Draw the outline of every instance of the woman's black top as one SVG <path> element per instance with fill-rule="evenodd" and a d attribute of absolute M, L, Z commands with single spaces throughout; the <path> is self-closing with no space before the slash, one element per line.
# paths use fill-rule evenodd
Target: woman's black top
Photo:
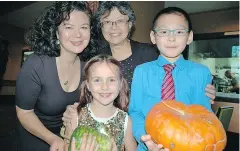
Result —
<path fill-rule="evenodd" d="M 134 69 L 135 69 L 137 65 L 142 64 L 146 62 L 152 61 L 157 59 L 159 55 L 159 53 L 156 48 L 152 45 L 147 43 L 140 43 L 136 41 L 130 40 L 131 49 L 133 54 L 126 59 L 121 61 L 120 62 L 122 66 L 122 70 L 124 77 L 127 81 L 129 86 L 129 90 L 131 88 L 131 84 L 133 76 Z M 112 55 L 112 53 L 109 45 L 107 45 L 104 47 L 99 49 L 98 52 L 98 53 Z"/>
<path fill-rule="evenodd" d="M 78 102 L 79 96 L 79 90 L 80 84 L 79 85 L 77 89 L 72 92 L 65 92 L 62 88 L 59 79 L 56 63 L 56 58 L 45 55 L 40 56 L 33 54 L 31 54 L 24 63 L 18 75 L 16 86 L 16 106 L 22 109 L 27 110 L 34 110 L 34 112 L 46 128 L 58 136 L 60 133 L 60 128 L 63 124 L 62 118 L 67 106 L 76 102 Z M 49 151 L 49 145 L 42 140 L 34 136 L 24 129 L 18 120 L 17 128 L 18 140 L 18 149 L 24 151 Z M 84 62 L 81 62 L 81 73 L 82 73 Z M 33 121 L 27 121 L 30 123 Z M 82 81 L 82 76 L 80 82 Z"/>

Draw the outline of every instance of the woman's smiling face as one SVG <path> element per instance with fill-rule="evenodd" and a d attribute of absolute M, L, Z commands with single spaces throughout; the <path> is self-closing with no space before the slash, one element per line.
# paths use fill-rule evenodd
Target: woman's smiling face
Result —
<path fill-rule="evenodd" d="M 116 8 L 109 13 L 105 13 L 101 18 L 100 21 L 102 25 L 101 29 L 102 31 L 102 33 L 106 41 L 108 41 L 110 44 L 115 45 L 121 44 L 123 42 L 128 39 L 128 35 L 131 28 L 132 24 L 133 23 L 129 22 L 129 17 L 126 15 L 121 14 L 119 10 Z"/>
<path fill-rule="evenodd" d="M 77 11 L 75 10 L 71 12 L 69 16 L 69 19 L 64 21 L 59 25 L 57 33 L 57 38 L 59 39 L 60 43 L 61 52 L 64 51 L 65 51 L 77 54 L 82 52 L 87 46 L 90 40 L 90 20 L 87 14 L 81 11 Z"/>

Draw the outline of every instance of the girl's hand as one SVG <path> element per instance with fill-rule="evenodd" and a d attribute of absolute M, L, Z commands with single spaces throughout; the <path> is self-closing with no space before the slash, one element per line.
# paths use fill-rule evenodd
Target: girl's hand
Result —
<path fill-rule="evenodd" d="M 93 135 L 88 135 L 88 138 L 86 133 L 85 135 L 84 133 L 80 147 L 80 150 L 77 150 L 76 147 L 76 141 L 73 137 L 73 140 L 71 144 L 71 151 L 97 151 L 99 146 L 96 141 L 96 137 L 92 136 Z"/>
<path fill-rule="evenodd" d="M 117 146 L 113 138 L 111 138 L 112 144 L 112 151 L 118 151 L 118 150 Z"/>
<path fill-rule="evenodd" d="M 148 150 L 149 151 L 169 151 L 167 148 L 163 149 L 163 145 L 161 144 L 155 144 L 152 140 L 150 135 L 145 135 L 141 136 L 141 141 L 147 146 Z"/>

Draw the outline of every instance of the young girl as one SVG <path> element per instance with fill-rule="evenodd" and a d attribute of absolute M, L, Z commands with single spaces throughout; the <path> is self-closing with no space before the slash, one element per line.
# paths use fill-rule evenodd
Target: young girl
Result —
<path fill-rule="evenodd" d="M 74 119 L 73 117 L 69 124 L 68 122 L 66 127 L 72 127 L 66 129 L 64 135 L 65 139 L 70 137 L 74 129 L 78 126 L 87 126 L 91 127 L 95 129 L 103 127 L 115 142 L 113 145 L 114 150 L 122 150 L 131 151 L 136 150 L 136 142 L 132 134 L 132 124 L 131 120 L 126 111 L 127 111 L 129 99 L 128 98 L 128 86 L 126 81 L 123 77 L 121 70 L 120 63 L 111 56 L 102 55 L 98 55 L 87 62 L 84 68 L 84 80 L 81 86 L 80 98 L 80 102 L 78 108 L 78 115 L 76 114 Z"/>

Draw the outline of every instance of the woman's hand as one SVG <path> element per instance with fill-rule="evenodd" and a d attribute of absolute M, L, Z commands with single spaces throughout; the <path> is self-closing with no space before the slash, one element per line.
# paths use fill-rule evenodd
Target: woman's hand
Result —
<path fill-rule="evenodd" d="M 63 139 L 59 138 L 61 137 L 56 136 L 52 141 L 50 145 L 50 151 L 64 151 L 64 147 L 65 143 L 64 143 Z"/>
<path fill-rule="evenodd" d="M 141 136 L 141 141 L 147 146 L 148 150 L 149 151 L 169 151 L 167 148 L 163 149 L 163 145 L 159 144 L 155 144 L 152 140 L 150 135 L 145 135 Z"/>
<path fill-rule="evenodd" d="M 72 105 L 68 105 L 66 111 L 64 112 L 62 120 L 63 120 L 63 124 L 66 128 L 66 132 L 70 134 L 71 136 L 71 134 L 75 129 L 76 127 L 77 129 L 78 123 L 78 115 L 77 108 L 79 104 L 80 103 L 75 103 Z M 68 135 L 67 133 L 66 135 Z"/>
<path fill-rule="evenodd" d="M 81 141 L 80 149 L 78 150 L 76 148 L 76 141 L 73 137 L 73 140 L 71 144 L 71 151 L 93 151 L 97 151 L 99 146 L 96 141 L 96 137 L 91 135 L 83 134 L 82 143 Z M 65 151 L 67 151 L 66 149 Z"/>
<path fill-rule="evenodd" d="M 62 137 L 66 140 L 66 139 L 70 139 L 71 136 L 74 130 L 77 128 L 78 124 L 78 115 L 77 108 L 79 104 L 80 103 L 75 103 L 72 105 L 68 105 L 65 112 L 64 112 L 62 120 L 63 120 L 63 125 L 65 126 L 61 128 L 61 133 L 60 133 Z"/>
<path fill-rule="evenodd" d="M 208 84 L 206 88 L 205 89 L 206 93 L 204 94 L 212 99 L 211 101 L 210 99 L 211 104 L 214 104 L 214 100 L 216 96 L 216 90 L 214 86 L 209 84 Z"/>
<path fill-rule="evenodd" d="M 72 105 L 68 105 L 65 112 L 64 112 L 62 120 L 63 120 L 64 124 L 65 127 L 66 125 L 66 124 L 71 122 L 72 121 L 77 119 L 78 117 L 77 108 L 79 104 L 80 103 L 75 103 Z"/>
<path fill-rule="evenodd" d="M 50 145 L 50 151 L 54 151 L 58 150 L 59 151 L 63 151 L 64 143 L 64 142 L 61 138 L 50 131 L 46 128 L 36 115 L 33 110 L 26 110 L 22 109 L 17 106 L 16 107 L 17 116 L 23 127 L 29 132 L 33 135 L 44 141 Z"/>

